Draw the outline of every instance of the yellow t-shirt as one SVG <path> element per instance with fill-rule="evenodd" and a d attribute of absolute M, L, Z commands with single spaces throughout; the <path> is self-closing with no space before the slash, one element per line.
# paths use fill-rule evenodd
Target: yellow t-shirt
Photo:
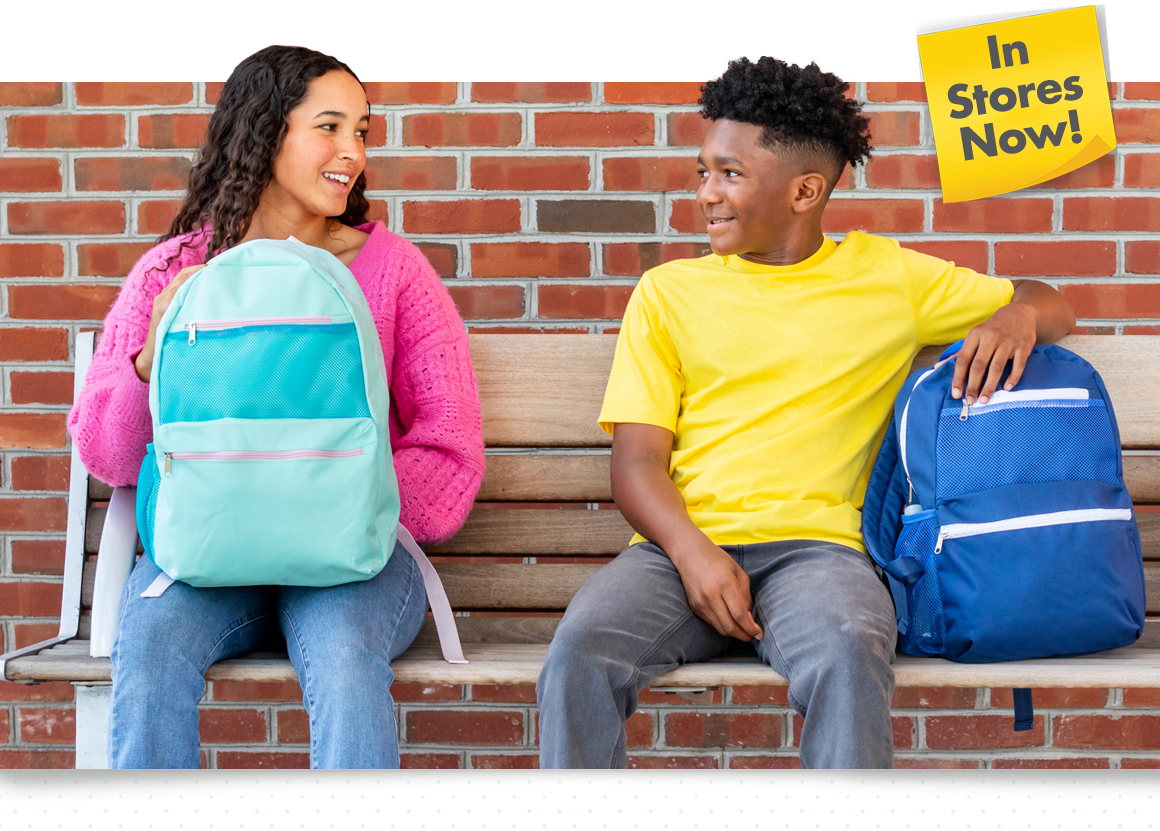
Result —
<path fill-rule="evenodd" d="M 828 238 L 813 256 L 792 266 L 759 265 L 731 255 L 670 262 L 644 273 L 627 306 L 599 422 L 607 433 L 620 421 L 664 426 L 675 434 L 669 470 L 695 525 L 718 545 L 797 539 L 827 540 L 865 551 L 860 531 L 860 512 L 869 476 L 893 403 L 920 347 L 956 341 L 1011 299 L 1013 284 L 899 246 L 895 240 L 851 232 L 839 246 Z"/>

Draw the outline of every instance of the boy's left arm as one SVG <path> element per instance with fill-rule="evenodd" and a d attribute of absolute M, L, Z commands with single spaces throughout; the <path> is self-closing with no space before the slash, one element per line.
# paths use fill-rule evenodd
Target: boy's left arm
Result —
<path fill-rule="evenodd" d="M 952 396 L 957 399 L 965 393 L 968 402 L 986 403 L 995 390 L 1008 360 L 1012 360 L 1014 366 L 1003 388 L 1010 390 L 1018 383 L 1033 345 L 1054 343 L 1069 333 L 1075 325 L 1075 315 L 1066 299 L 1057 291 L 1044 283 L 1028 280 L 1015 280 L 1011 302 L 997 310 L 988 320 L 970 330 L 958 355 L 952 383 Z"/>

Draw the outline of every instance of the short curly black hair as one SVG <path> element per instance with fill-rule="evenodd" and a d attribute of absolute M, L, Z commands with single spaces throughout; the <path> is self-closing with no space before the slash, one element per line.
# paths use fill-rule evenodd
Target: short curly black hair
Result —
<path fill-rule="evenodd" d="M 754 63 L 744 57 L 730 62 L 721 78 L 704 84 L 699 102 L 704 118 L 733 120 L 764 127 L 760 143 L 769 149 L 803 155 L 831 165 L 831 189 L 847 163 L 856 166 L 870 157 L 869 119 L 861 114 L 861 104 L 845 96 L 849 85 L 832 73 L 823 73 L 814 62 L 804 68 L 767 56 Z"/>

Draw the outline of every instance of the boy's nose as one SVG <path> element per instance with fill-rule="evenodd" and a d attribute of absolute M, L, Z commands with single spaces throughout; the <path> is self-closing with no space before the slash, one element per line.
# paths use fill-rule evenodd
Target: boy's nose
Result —
<path fill-rule="evenodd" d="M 697 202 L 703 205 L 713 204 L 720 201 L 720 191 L 716 180 L 714 176 L 710 175 L 702 179 L 696 193 L 696 198 Z"/>

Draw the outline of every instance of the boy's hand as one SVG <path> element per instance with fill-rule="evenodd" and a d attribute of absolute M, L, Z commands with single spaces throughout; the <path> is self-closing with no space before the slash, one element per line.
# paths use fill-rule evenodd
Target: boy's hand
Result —
<path fill-rule="evenodd" d="M 694 525 L 689 516 L 682 497 L 669 475 L 668 467 L 674 436 L 672 431 L 653 425 L 634 423 L 618 423 L 614 430 L 611 466 L 611 480 L 613 496 L 622 513 L 634 529 L 663 549 L 678 570 L 691 609 L 720 633 L 746 641 L 763 638 L 762 630 L 751 615 L 752 600 L 748 577 L 736 562 Z"/>
<path fill-rule="evenodd" d="M 691 608 L 695 614 L 714 627 L 720 634 L 737 638 L 743 641 L 761 640 L 764 632 L 751 615 L 752 599 L 748 575 L 726 552 L 702 535 L 699 541 L 693 537 L 691 547 L 673 550 L 670 556 L 680 575 Z"/>
<path fill-rule="evenodd" d="M 1022 280 L 1014 282 L 1015 289 L 1011 302 L 997 311 L 992 317 L 969 332 L 957 357 L 952 384 L 952 397 L 959 400 L 965 393 L 967 402 L 985 404 L 996 389 L 1008 359 L 1013 361 L 1012 370 L 1004 386 L 1007 391 L 1013 389 L 1020 379 L 1028 357 L 1036 344 L 1053 344 L 1071 331 L 1075 324 L 1075 315 L 1069 303 L 1054 289 L 1039 281 Z"/>
<path fill-rule="evenodd" d="M 1024 304 L 1010 304 L 1001 308 L 988 320 L 970 330 L 957 356 L 952 384 L 952 397 L 959 400 L 965 392 L 967 402 L 985 404 L 996 389 L 1008 360 L 1013 360 L 1012 370 L 1005 384 L 1005 389 L 1010 390 L 1017 384 L 1036 340 L 1036 315 L 1034 310 Z"/>

